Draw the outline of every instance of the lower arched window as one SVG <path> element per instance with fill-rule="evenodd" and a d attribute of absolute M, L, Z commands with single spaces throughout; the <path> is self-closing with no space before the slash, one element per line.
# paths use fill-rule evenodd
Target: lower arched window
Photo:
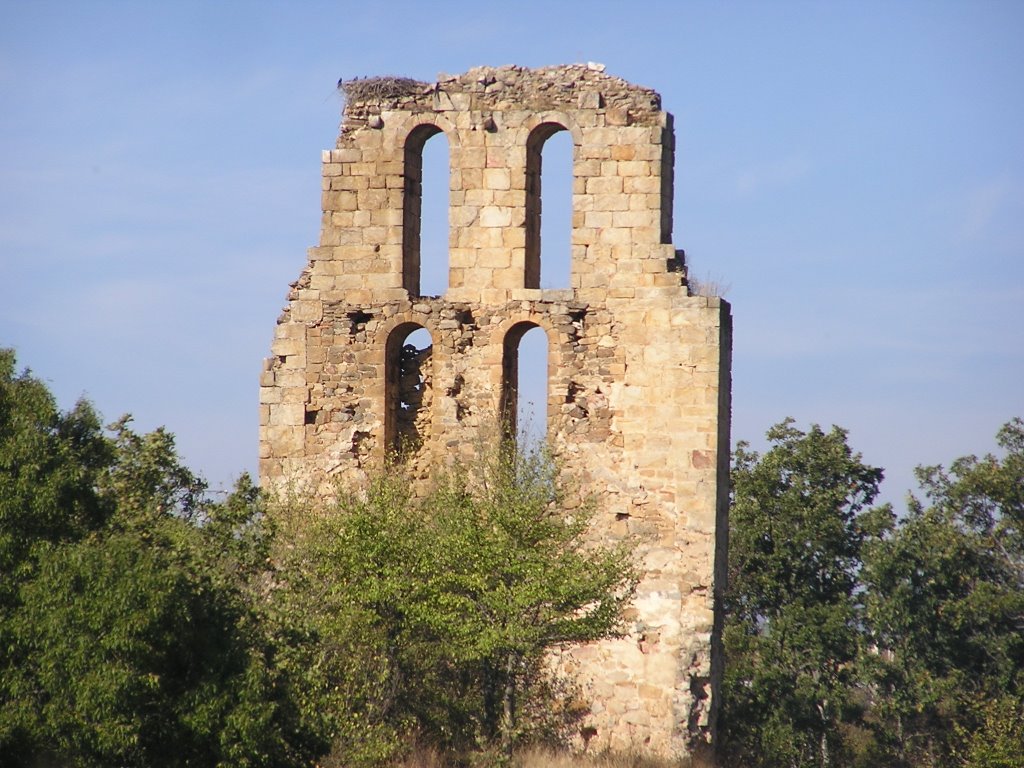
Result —
<path fill-rule="evenodd" d="M 421 325 L 411 322 L 398 325 L 391 333 L 386 341 L 385 362 L 386 367 L 385 386 L 386 409 L 385 418 L 385 433 L 387 450 L 393 455 L 403 455 L 417 450 L 429 434 L 432 412 L 432 341 L 430 333 Z"/>
<path fill-rule="evenodd" d="M 506 438 L 514 441 L 520 449 L 536 446 L 545 442 L 547 438 L 548 372 L 548 338 L 543 328 L 533 322 L 525 321 L 513 325 L 506 334 L 503 344 L 501 407 L 503 427 Z"/>

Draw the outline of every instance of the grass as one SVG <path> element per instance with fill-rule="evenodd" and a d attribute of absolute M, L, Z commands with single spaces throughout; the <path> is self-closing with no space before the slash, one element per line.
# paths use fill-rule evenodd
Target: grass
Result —
<path fill-rule="evenodd" d="M 496 755 L 477 754 L 467 762 L 448 758 L 432 750 L 420 748 L 415 750 L 394 768 L 461 768 L 466 765 L 476 768 L 490 768 L 494 766 L 506 766 L 510 768 L 695 768 L 689 760 L 677 761 L 656 758 L 638 753 L 606 751 L 594 754 L 575 754 L 564 751 L 555 751 L 544 749 L 531 749 L 520 751 L 507 763 Z"/>
<path fill-rule="evenodd" d="M 619 752 L 603 752 L 591 755 L 583 755 L 543 750 L 530 750 L 516 756 L 513 760 L 514 768 L 690 768 L 690 761 L 671 761 L 637 753 Z"/>

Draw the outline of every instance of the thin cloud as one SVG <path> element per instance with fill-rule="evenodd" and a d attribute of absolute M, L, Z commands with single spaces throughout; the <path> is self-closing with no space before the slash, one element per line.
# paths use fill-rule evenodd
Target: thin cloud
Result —
<path fill-rule="evenodd" d="M 1013 285 L 996 286 L 984 291 L 964 291 L 960 285 L 945 284 L 910 288 L 880 286 L 873 289 L 869 310 L 859 289 L 837 289 L 805 300 L 796 295 L 789 296 L 789 310 L 786 314 L 741 323 L 742 333 L 737 335 L 737 345 L 752 358 L 795 362 L 831 358 L 837 355 L 857 357 L 867 361 L 885 360 L 887 365 L 909 365 L 922 377 L 948 375 L 962 368 L 966 359 L 1001 356 L 1007 363 L 1022 356 L 1007 348 L 1006 329 L 1019 326 L 1020 307 L 1024 305 L 1024 287 Z M 735 310 L 739 317 L 745 315 L 742 305 Z"/>
<path fill-rule="evenodd" d="M 742 196 L 752 195 L 768 189 L 775 189 L 788 186 L 799 180 L 808 174 L 811 169 L 811 164 L 809 160 L 804 154 L 800 153 L 779 159 L 769 163 L 752 167 L 741 172 L 736 181 L 736 192 Z"/>
<path fill-rule="evenodd" d="M 15 338 L 48 345 L 120 343 L 144 341 L 167 333 L 167 321 L 176 311 L 176 287 L 165 282 L 141 278 L 114 278 L 90 281 L 80 280 L 71 284 L 51 286 L 51 301 L 44 303 L 24 303 L 0 311 L 0 321 L 14 332 Z"/>
<path fill-rule="evenodd" d="M 974 240 L 985 236 L 990 233 L 995 222 L 1005 210 L 1019 204 L 1022 197 L 1020 193 L 1021 185 L 1011 178 L 1004 176 L 979 185 L 970 190 L 967 194 L 960 234 L 964 240 Z"/>

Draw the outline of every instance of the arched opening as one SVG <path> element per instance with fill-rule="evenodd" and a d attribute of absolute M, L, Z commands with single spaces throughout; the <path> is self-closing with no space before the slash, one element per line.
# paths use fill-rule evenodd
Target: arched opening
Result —
<path fill-rule="evenodd" d="M 403 232 L 403 286 L 412 296 L 429 295 L 442 295 L 447 291 L 448 280 L 450 158 L 448 141 L 441 129 L 430 123 L 413 128 L 406 141 L 404 157 Z"/>
<path fill-rule="evenodd" d="M 387 338 L 385 354 L 385 395 L 386 401 L 385 424 L 385 435 L 387 450 L 397 455 L 416 451 L 428 435 L 431 421 L 432 387 L 432 339 L 430 333 L 422 326 L 411 322 L 398 325 Z"/>
<path fill-rule="evenodd" d="M 544 329 L 532 322 L 521 322 L 510 328 L 503 341 L 503 357 L 501 403 L 501 410 L 505 436 L 515 440 L 518 450 L 528 450 L 543 444 L 547 438 L 548 412 L 548 339 Z"/>
<path fill-rule="evenodd" d="M 574 145 L 571 135 L 562 124 L 548 122 L 537 126 L 531 133 L 527 141 L 526 186 L 526 253 L 525 288 L 570 288 L 572 211 L 573 158 Z"/>

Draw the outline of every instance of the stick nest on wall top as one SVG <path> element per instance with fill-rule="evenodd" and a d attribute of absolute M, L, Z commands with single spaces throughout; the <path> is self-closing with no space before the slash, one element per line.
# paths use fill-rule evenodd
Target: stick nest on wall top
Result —
<path fill-rule="evenodd" d="M 409 78 L 392 76 L 377 76 L 379 77 L 358 78 L 347 80 L 339 80 L 338 87 L 349 102 L 390 99 L 422 93 L 428 88 L 429 84 Z"/>

